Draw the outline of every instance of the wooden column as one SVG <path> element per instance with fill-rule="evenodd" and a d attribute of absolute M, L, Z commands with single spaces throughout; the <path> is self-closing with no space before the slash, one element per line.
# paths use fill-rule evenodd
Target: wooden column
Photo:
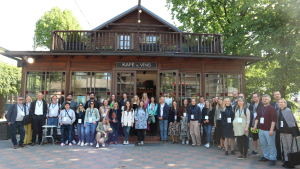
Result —
<path fill-rule="evenodd" d="M 140 19 L 140 12 L 139 12 L 141 9 L 141 0 L 138 0 L 138 12 L 137 10 L 138 14 L 138 20 L 137 21 L 141 20 Z M 137 28 L 139 31 L 140 27 L 140 23 L 138 23 L 137 26 L 138 26 Z"/>
<path fill-rule="evenodd" d="M 71 78 L 70 71 L 70 63 L 71 61 L 69 56 L 66 61 L 67 62 L 66 77 L 66 87 L 65 96 L 64 96 L 65 98 L 67 94 L 70 93 L 70 76 Z"/>
<path fill-rule="evenodd" d="M 203 66 L 205 66 L 203 62 L 201 65 L 201 95 L 205 97 L 203 98 L 206 98 L 205 93 L 205 67 Z"/>

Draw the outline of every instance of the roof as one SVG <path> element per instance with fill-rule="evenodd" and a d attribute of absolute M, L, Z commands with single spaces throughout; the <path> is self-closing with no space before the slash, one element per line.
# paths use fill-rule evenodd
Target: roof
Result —
<path fill-rule="evenodd" d="M 8 58 L 18 61 L 22 60 L 17 58 L 16 58 L 6 53 L 9 52 L 11 52 L 5 48 L 4 48 L 0 46 L 0 55 L 2 55 Z"/>
<path fill-rule="evenodd" d="M 133 11 L 138 9 L 138 5 L 135 6 L 123 12 L 107 21 L 98 26 L 93 29 L 94 30 L 102 29 L 104 27 L 108 24 L 115 21 L 119 19 L 123 16 L 132 12 L 133 12 Z M 169 26 L 174 30 L 178 32 L 182 32 L 182 30 L 181 30 L 165 20 L 148 9 L 142 6 L 141 5 L 141 9 L 145 12 L 158 20 L 163 23 Z"/>

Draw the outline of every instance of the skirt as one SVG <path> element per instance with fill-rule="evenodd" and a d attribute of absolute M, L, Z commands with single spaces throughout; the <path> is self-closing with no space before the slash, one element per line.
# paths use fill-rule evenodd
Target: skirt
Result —
<path fill-rule="evenodd" d="M 216 126 L 215 130 L 216 134 L 216 139 L 214 140 L 218 141 L 222 138 L 224 141 L 223 130 L 223 125 L 221 120 L 217 120 L 216 122 Z"/>
<path fill-rule="evenodd" d="M 172 136 L 179 136 L 180 134 L 179 123 L 176 121 L 171 124 L 173 125 L 169 125 L 169 135 Z"/>
<path fill-rule="evenodd" d="M 233 125 L 231 124 L 225 124 L 227 125 L 223 125 L 223 136 L 226 138 L 235 138 L 233 129 Z"/>

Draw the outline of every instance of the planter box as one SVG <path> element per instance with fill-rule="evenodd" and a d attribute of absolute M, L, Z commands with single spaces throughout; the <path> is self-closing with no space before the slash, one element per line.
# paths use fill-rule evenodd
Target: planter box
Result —
<path fill-rule="evenodd" d="M 140 43 L 139 45 L 140 49 L 140 51 L 160 51 L 161 44 L 155 44 L 157 43 L 149 44 L 144 44 Z"/>
<path fill-rule="evenodd" d="M 1 120 L 0 123 L 0 140 L 6 140 L 11 139 L 10 127 L 8 125 L 6 120 Z"/>

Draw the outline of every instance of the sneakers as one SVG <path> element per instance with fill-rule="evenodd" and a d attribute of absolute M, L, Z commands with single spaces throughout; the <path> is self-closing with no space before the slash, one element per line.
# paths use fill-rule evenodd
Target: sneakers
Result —
<path fill-rule="evenodd" d="M 269 166 L 272 166 L 276 164 L 276 160 L 272 160 L 269 162 Z"/>
<path fill-rule="evenodd" d="M 228 151 L 225 151 L 225 155 L 229 155 Z"/>
<path fill-rule="evenodd" d="M 64 146 L 66 144 L 62 143 L 61 142 L 61 146 Z"/>
<path fill-rule="evenodd" d="M 84 146 L 88 146 L 89 144 L 90 143 L 85 143 Z"/>
<path fill-rule="evenodd" d="M 206 148 L 210 148 L 210 144 L 208 142 L 205 146 Z"/>
<path fill-rule="evenodd" d="M 145 142 L 141 141 L 141 145 L 144 145 L 144 143 Z"/>
<path fill-rule="evenodd" d="M 231 155 L 235 155 L 237 154 L 233 151 L 231 151 Z"/>
<path fill-rule="evenodd" d="M 79 141 L 77 145 L 80 146 L 81 145 L 81 141 Z"/>
<path fill-rule="evenodd" d="M 69 143 L 69 146 L 72 146 L 72 143 Z"/>
<path fill-rule="evenodd" d="M 189 141 L 186 141 L 186 145 L 189 145 Z"/>
<path fill-rule="evenodd" d="M 102 147 L 105 147 L 105 143 L 104 144 L 103 142 Z"/>
<path fill-rule="evenodd" d="M 245 156 L 241 155 L 237 157 L 237 159 L 242 160 L 245 158 L 243 157 Z"/>
<path fill-rule="evenodd" d="M 126 145 L 127 142 L 125 141 L 124 140 L 123 145 Z"/>
<path fill-rule="evenodd" d="M 249 152 L 249 156 L 257 156 L 258 155 L 258 151 L 256 152 L 253 150 L 250 154 Z"/>
<path fill-rule="evenodd" d="M 141 145 L 140 141 L 138 144 L 139 145 Z"/>
<path fill-rule="evenodd" d="M 65 142 L 66 146 L 68 144 L 68 140 L 66 140 Z"/>
<path fill-rule="evenodd" d="M 76 142 L 74 139 L 72 142 L 75 146 Z"/>
<path fill-rule="evenodd" d="M 270 161 L 270 160 L 264 157 L 260 157 L 262 158 L 258 161 L 263 162 Z"/>
<path fill-rule="evenodd" d="M 129 142 L 129 141 L 127 141 L 126 143 L 128 146 Z"/>
<path fill-rule="evenodd" d="M 93 146 L 93 143 L 90 143 L 90 146 Z"/>
<path fill-rule="evenodd" d="M 79 146 L 83 147 L 84 146 L 84 142 L 81 142 L 81 145 Z"/>
<path fill-rule="evenodd" d="M 186 144 L 185 143 L 185 141 L 182 141 L 182 145 Z"/>
<path fill-rule="evenodd" d="M 99 148 L 99 144 L 97 142 L 96 147 L 97 148 Z"/>

